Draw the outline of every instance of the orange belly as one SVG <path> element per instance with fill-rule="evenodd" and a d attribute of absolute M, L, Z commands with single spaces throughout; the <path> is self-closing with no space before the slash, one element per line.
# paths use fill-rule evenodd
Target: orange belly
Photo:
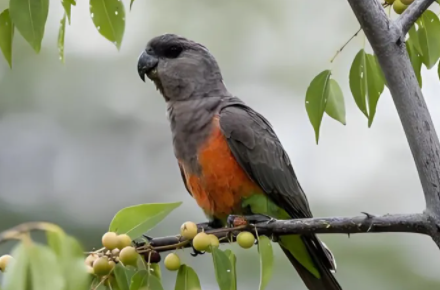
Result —
<path fill-rule="evenodd" d="M 205 144 L 198 150 L 198 162 L 201 168 L 201 175 L 189 174 L 185 171 L 185 165 L 181 163 L 185 173 L 186 181 L 189 190 L 196 201 L 206 214 L 221 219 L 225 218 L 230 214 L 239 214 L 241 210 L 241 205 L 242 199 L 254 194 L 263 192 L 259 186 L 252 181 L 237 162 L 229 148 L 226 139 L 220 130 L 218 116 L 214 120 L 213 131 Z"/>

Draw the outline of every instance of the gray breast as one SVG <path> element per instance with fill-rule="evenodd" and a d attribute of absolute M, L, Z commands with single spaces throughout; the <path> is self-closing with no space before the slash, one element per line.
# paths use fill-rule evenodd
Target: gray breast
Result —
<path fill-rule="evenodd" d="M 212 129 L 212 119 L 218 111 L 220 106 L 221 100 L 220 98 L 209 97 L 200 99 L 189 100 L 174 102 L 169 102 L 168 107 L 168 114 L 172 133 L 174 152 L 177 159 L 184 164 L 185 169 L 195 173 L 198 171 L 197 152 L 201 145 L 206 141 L 210 134 Z"/>

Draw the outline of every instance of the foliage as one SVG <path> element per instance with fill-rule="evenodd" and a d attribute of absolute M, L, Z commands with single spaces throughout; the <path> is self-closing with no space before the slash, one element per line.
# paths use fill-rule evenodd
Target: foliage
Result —
<path fill-rule="evenodd" d="M 8 239 L 17 239 L 18 241 L 11 253 L 13 258 L 7 267 L 2 282 L 2 289 L 9 290 L 44 289 L 50 290 L 63 289 L 67 290 L 86 289 L 90 283 L 90 279 L 84 266 L 84 255 L 78 242 L 57 226 L 45 223 L 31 223 L 28 228 L 25 223 L 22 229 L 12 229 L 4 233 L 3 237 L 8 237 Z M 33 229 L 38 229 L 46 231 L 47 239 L 47 244 L 35 242 L 31 239 L 29 232 Z"/>
<path fill-rule="evenodd" d="M 367 53 L 364 46 L 354 57 L 349 73 L 349 83 L 351 92 L 354 100 L 358 108 L 366 117 L 368 121 L 368 128 L 372 125 L 380 97 L 384 91 L 386 83 L 382 70 L 375 55 Z M 438 16 L 430 10 L 426 10 L 413 26 L 410 30 L 406 38 L 406 48 L 412 65 L 420 86 L 422 87 L 421 67 L 425 66 L 429 71 L 437 62 L 438 68 L 439 79 L 440 77 L 440 63 L 438 63 L 440 56 L 440 22 Z M 306 97 L 306 108 L 310 122 L 314 128 L 317 144 L 319 137 L 319 133 L 324 112 L 334 119 L 345 125 L 345 110 L 344 97 L 336 80 L 331 79 L 331 70 L 325 70 L 317 75 L 311 82 L 307 90 Z"/>
<path fill-rule="evenodd" d="M 130 290 L 163 289 L 160 264 L 160 252 L 173 250 L 177 252 L 191 242 L 177 234 L 175 245 L 155 246 L 142 236 L 157 225 L 181 203 L 142 204 L 122 209 L 115 215 L 109 227 L 109 231 L 120 236 L 126 234 L 133 240 L 142 239 L 142 244 L 133 243 L 135 250 L 133 264 L 119 254 L 129 247 L 110 249 L 102 248 L 96 251 L 84 253 L 79 242 L 56 225 L 42 222 L 24 224 L 0 234 L 0 242 L 8 240 L 18 240 L 11 253 L 13 258 L 8 264 L 2 280 L 1 290 L 45 289 L 50 290 L 113 289 Z M 49 0 L 9 0 L 9 7 L 0 13 L 0 48 L 11 69 L 13 61 L 12 47 L 15 29 L 20 33 L 36 53 L 40 52 L 49 10 Z M 350 89 L 354 100 L 361 113 L 367 118 L 369 128 L 373 124 L 378 102 L 386 87 L 386 80 L 375 55 L 368 53 L 363 46 L 353 59 L 348 78 Z M 346 124 L 345 100 L 339 84 L 332 76 L 332 71 L 328 69 L 319 73 L 311 82 L 306 92 L 305 101 L 306 110 L 315 133 L 315 139 L 318 144 L 321 124 L 325 114 L 344 125 Z M 440 21 L 437 15 L 428 9 L 416 22 L 406 37 L 406 49 L 420 86 L 422 87 L 421 67 L 425 66 L 429 71 L 438 63 L 438 73 L 440 78 Z M 89 0 L 90 16 L 98 32 L 120 49 L 125 29 L 125 10 L 123 2 L 119 0 Z M 230 249 L 224 250 L 210 245 L 206 253 L 211 254 L 216 278 L 220 290 L 237 290 L 236 257 Z M 266 236 L 257 235 L 260 264 L 260 290 L 265 290 L 272 276 L 273 266 L 272 241 Z M 201 289 L 200 281 L 195 270 L 186 264 L 181 264 L 177 269 L 175 290 Z M 60 60 L 64 63 L 64 40 L 66 33 L 66 23 L 71 25 L 71 10 L 76 4 L 76 0 L 60 0 L 64 10 L 60 23 L 57 42 Z M 45 244 L 34 241 L 29 234 L 35 230 L 45 231 L 47 239 Z M 103 258 L 109 270 L 96 271 L 94 261 Z M 93 258 L 92 263 L 86 262 L 89 257 Z M 130 9 L 135 1 L 130 0 Z"/>
<path fill-rule="evenodd" d="M 163 251 L 174 250 L 176 254 L 188 241 L 179 236 L 174 245 L 155 247 L 147 240 L 141 245 L 134 243 L 139 254 L 137 265 L 124 265 L 121 259 L 113 259 L 116 263 L 112 269 L 106 275 L 96 275 L 90 268 L 88 260 L 90 256 L 103 256 L 110 251 L 104 248 L 91 252 L 84 252 L 76 239 L 66 234 L 62 229 L 55 225 L 47 223 L 32 223 L 21 225 L 5 232 L 0 235 L 0 242 L 8 240 L 19 240 L 11 253 L 13 259 L 6 269 L 1 289 L 10 290 L 44 289 L 51 290 L 80 290 L 97 289 L 142 290 L 151 289 L 158 290 L 163 289 L 161 277 L 161 271 L 159 263 L 153 261 L 151 253 Z M 175 203 L 143 204 L 125 208 L 116 213 L 109 227 L 109 232 L 114 230 L 121 234 L 128 234 L 135 239 L 142 239 L 142 235 L 158 224 L 170 213 L 182 203 Z M 236 255 L 229 249 L 225 250 L 215 247 L 211 247 L 210 252 L 212 256 L 213 266 L 220 290 L 237 290 L 236 262 Z M 257 236 L 260 259 L 260 290 L 264 290 L 272 277 L 273 259 L 272 242 L 267 236 Z M 198 275 L 193 268 L 186 264 L 181 264 L 177 270 L 175 290 L 193 290 L 202 289 Z M 42 230 L 46 232 L 47 240 L 46 244 L 34 242 L 29 235 L 32 230 Z"/>
<path fill-rule="evenodd" d="M 0 48 L 8 64 L 12 69 L 12 47 L 15 28 L 19 32 L 34 50 L 38 53 L 41 48 L 41 43 L 44 36 L 46 22 L 49 11 L 49 0 L 34 1 L 30 0 L 9 0 L 9 7 L 0 13 Z M 365 115 L 368 121 L 368 128 L 372 125 L 380 97 L 384 91 L 386 84 L 382 71 L 375 56 L 366 52 L 364 45 L 355 56 L 349 72 L 348 80 L 353 98 L 360 111 Z M 346 126 L 346 116 L 344 96 L 337 81 L 331 77 L 331 70 L 327 69 L 321 72 L 314 78 L 307 89 L 305 101 L 306 110 L 311 124 L 315 132 L 315 138 L 317 145 L 319 140 L 319 134 L 324 113 Z M 406 48 L 419 83 L 422 87 L 421 69 L 423 65 L 428 69 L 432 69 L 440 57 L 440 22 L 438 16 L 433 12 L 427 9 L 409 31 L 406 43 Z M 89 0 L 90 16 L 96 28 L 100 34 L 115 45 L 119 51 L 125 30 L 125 8 L 122 0 Z M 76 6 L 76 0 L 60 0 L 65 13 L 61 19 L 57 42 L 59 53 L 59 58 L 64 64 L 64 41 L 66 33 L 66 21 L 70 26 L 72 6 Z M 385 1 L 382 6 L 389 8 L 391 14 L 391 6 Z M 345 44 L 330 61 L 332 62 L 345 46 Z M 135 1 L 130 0 L 129 8 L 131 9 Z M 346 44 L 358 35 L 358 31 Z M 440 65 L 438 65 L 438 73 L 440 79 Z"/>

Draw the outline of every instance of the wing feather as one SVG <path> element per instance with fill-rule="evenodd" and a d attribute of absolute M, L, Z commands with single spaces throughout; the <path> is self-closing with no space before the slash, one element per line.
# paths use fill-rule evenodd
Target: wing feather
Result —
<path fill-rule="evenodd" d="M 220 127 L 227 140 L 233 155 L 252 180 L 258 184 L 271 199 L 293 217 L 300 218 L 312 217 L 307 198 L 302 189 L 298 181 L 288 156 L 270 124 L 264 117 L 245 105 L 235 105 L 231 106 L 227 106 L 222 109 L 220 113 Z"/>
<path fill-rule="evenodd" d="M 261 115 L 252 109 L 241 103 L 235 103 L 228 106 L 223 107 L 220 113 L 220 127 L 226 138 L 232 152 L 237 161 L 253 181 L 257 183 L 274 203 L 285 210 L 292 218 L 308 218 L 312 217 L 307 198 L 299 183 L 288 156 L 269 122 Z M 305 241 L 309 248 L 310 253 L 317 259 L 317 263 L 323 263 L 327 269 L 333 270 L 337 269 L 332 256 L 329 251 L 315 235 L 311 234 L 304 237 Z"/>

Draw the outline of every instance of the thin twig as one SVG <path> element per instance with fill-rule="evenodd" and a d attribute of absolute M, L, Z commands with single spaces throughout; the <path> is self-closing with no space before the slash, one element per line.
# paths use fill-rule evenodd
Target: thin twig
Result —
<path fill-rule="evenodd" d="M 23 223 L 16 226 L 0 233 L 0 243 L 2 243 L 9 240 L 13 240 L 18 238 L 23 234 L 28 233 L 35 230 L 55 232 L 60 233 L 64 233 L 64 231 L 58 226 L 54 224 L 46 222 L 26 222 L 28 223 Z"/>
<path fill-rule="evenodd" d="M 338 50 L 330 61 L 332 64 L 335 59 L 349 43 L 357 36 L 362 29 L 362 26 L 355 34 L 351 36 L 349 40 Z M 389 3 L 383 2 L 385 3 L 382 3 L 383 8 L 385 8 L 389 6 L 391 10 L 391 5 L 387 4 Z"/>
<path fill-rule="evenodd" d="M 355 34 L 351 36 L 347 42 L 338 50 L 336 52 L 332 59 L 331 58 L 330 63 L 334 63 L 333 62 L 335 59 L 350 42 L 357 36 L 362 29 L 363 28 L 359 28 L 359 29 Z"/>

